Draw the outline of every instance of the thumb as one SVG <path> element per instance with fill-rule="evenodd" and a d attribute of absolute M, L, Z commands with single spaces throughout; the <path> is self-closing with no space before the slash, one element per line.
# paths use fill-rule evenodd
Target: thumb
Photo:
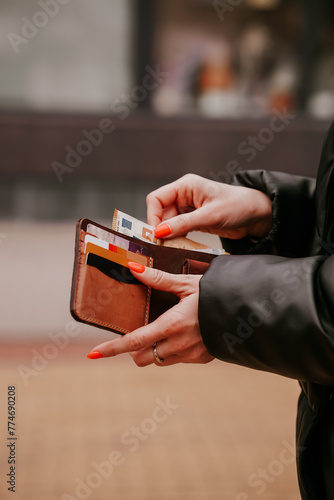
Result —
<path fill-rule="evenodd" d="M 168 292 L 178 295 L 184 291 L 184 287 L 186 279 L 185 276 L 167 273 L 157 269 L 146 267 L 140 264 L 133 262 L 129 262 L 128 265 L 132 273 L 140 282 L 157 290 Z"/>
<path fill-rule="evenodd" d="M 173 238 L 179 236 L 185 236 L 188 232 L 202 228 L 206 227 L 208 224 L 208 211 L 206 207 L 201 207 L 193 211 L 178 215 L 172 218 L 165 221 L 161 224 L 155 228 L 154 233 L 156 238 Z"/>

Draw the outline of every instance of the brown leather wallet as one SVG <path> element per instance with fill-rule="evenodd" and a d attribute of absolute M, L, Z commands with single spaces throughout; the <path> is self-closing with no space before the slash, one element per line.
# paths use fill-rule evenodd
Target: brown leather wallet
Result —
<path fill-rule="evenodd" d="M 170 293 L 158 291 L 144 285 L 134 278 L 124 280 L 120 273 L 112 276 L 106 274 L 97 268 L 87 264 L 85 250 L 85 237 L 88 233 L 87 227 L 99 229 L 122 238 L 136 244 L 140 243 L 148 257 L 148 266 L 167 272 L 177 274 L 203 274 L 215 256 L 200 251 L 161 246 L 142 241 L 119 233 L 87 219 L 81 219 L 77 221 L 76 234 L 75 253 L 70 306 L 72 316 L 78 321 L 121 334 L 125 334 L 154 320 L 164 312 L 178 302 L 178 298 Z"/>

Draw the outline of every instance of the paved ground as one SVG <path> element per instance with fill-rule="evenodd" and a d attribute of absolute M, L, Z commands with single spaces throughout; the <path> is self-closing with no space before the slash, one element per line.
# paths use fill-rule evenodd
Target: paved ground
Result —
<path fill-rule="evenodd" d="M 67 346 L 55 343 L 56 336 L 61 336 L 71 319 L 69 312 L 69 296 L 73 260 L 74 224 L 27 224 L 15 222 L 0 224 L 0 254 L 1 258 L 0 303 L 0 498 L 20 500 L 280 500 L 299 500 L 293 454 L 294 430 L 298 385 L 293 381 L 217 362 L 204 366 L 190 366 L 137 368 L 127 356 L 112 360 L 87 361 L 86 355 L 93 347 L 110 336 L 107 332 L 80 325 L 80 333 L 70 339 Z M 9 472 L 7 438 L 7 386 L 16 385 L 16 438 L 15 446 L 16 472 L 16 494 L 7 491 L 6 476 Z"/>
<path fill-rule="evenodd" d="M 50 339 L 40 342 L 1 345 L 0 436 L 0 498 L 22 500 L 69 500 L 78 499 L 109 500 L 299 500 L 293 453 L 295 412 L 298 389 L 297 382 L 215 361 L 205 366 L 150 367 L 139 370 L 126 355 L 117 359 L 91 361 L 86 359 L 86 354 L 95 344 L 93 333 L 89 342 L 82 343 L 72 340 L 64 349 L 50 347 Z M 7 440 L 7 386 L 16 385 L 16 495 L 8 492 L 5 483 L 9 470 Z"/>

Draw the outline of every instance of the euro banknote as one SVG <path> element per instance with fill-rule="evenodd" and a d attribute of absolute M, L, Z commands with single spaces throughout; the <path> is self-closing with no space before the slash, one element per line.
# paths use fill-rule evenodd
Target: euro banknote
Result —
<path fill-rule="evenodd" d="M 225 254 L 224 249 L 218 248 L 215 249 L 208 246 L 185 237 L 180 237 L 163 240 L 157 239 L 154 235 L 154 227 L 131 216 L 117 209 L 115 209 L 113 217 L 112 228 L 114 230 L 121 234 L 136 238 L 140 240 L 163 246 L 186 249 L 190 249 L 215 255 L 220 255 Z"/>

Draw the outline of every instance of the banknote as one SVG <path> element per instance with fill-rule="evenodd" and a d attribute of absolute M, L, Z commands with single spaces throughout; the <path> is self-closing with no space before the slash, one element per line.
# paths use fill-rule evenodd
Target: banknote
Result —
<path fill-rule="evenodd" d="M 128 236 L 135 237 L 141 240 L 156 244 L 160 244 L 160 240 L 156 239 L 154 235 L 154 227 L 120 211 L 115 209 L 113 217 L 112 229 L 117 232 Z"/>
<path fill-rule="evenodd" d="M 113 216 L 112 229 L 122 234 L 134 237 L 140 240 L 163 246 L 177 248 L 190 249 L 216 255 L 222 255 L 226 253 L 223 249 L 214 249 L 208 246 L 185 237 L 180 237 L 163 240 L 155 238 L 154 233 L 154 227 L 116 209 Z"/>
<path fill-rule="evenodd" d="M 225 250 L 221 248 L 213 248 L 203 244 L 199 243 L 198 242 L 185 237 L 171 238 L 173 239 L 164 240 L 161 245 L 163 246 L 177 248 L 181 248 L 191 250 L 195 250 L 198 252 L 202 252 L 214 255 L 225 255 Z"/>

